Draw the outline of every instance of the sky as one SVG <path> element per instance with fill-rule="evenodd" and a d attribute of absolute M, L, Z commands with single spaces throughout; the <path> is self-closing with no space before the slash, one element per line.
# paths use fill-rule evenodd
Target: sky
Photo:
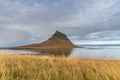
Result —
<path fill-rule="evenodd" d="M 120 44 L 120 0 L 0 0 L 0 45 L 1 47 L 6 46 L 15 46 L 28 44 L 33 43 L 39 43 L 47 39 L 57 30 L 58 30 L 66 34 L 71 40 L 74 44 L 80 45 L 93 44 L 91 45 L 102 44 Z"/>

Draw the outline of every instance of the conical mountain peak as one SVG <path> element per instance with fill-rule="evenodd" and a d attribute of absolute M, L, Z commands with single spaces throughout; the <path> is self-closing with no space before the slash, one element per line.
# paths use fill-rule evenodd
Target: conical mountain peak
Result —
<path fill-rule="evenodd" d="M 66 35 L 66 34 L 63 33 L 59 31 L 56 31 L 52 36 L 52 37 L 48 39 L 60 39 L 69 40 L 70 41 Z"/>
<path fill-rule="evenodd" d="M 37 48 L 35 47 L 44 48 L 75 48 L 79 46 L 74 45 L 66 35 L 67 34 L 61 33 L 63 32 L 56 31 L 49 39 L 41 43 L 32 44 L 18 47 L 21 48 Z"/>

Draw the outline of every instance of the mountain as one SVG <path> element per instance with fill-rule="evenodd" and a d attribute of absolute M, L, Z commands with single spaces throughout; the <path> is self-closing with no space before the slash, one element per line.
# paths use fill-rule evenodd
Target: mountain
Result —
<path fill-rule="evenodd" d="M 67 34 L 62 33 L 58 31 L 56 31 L 49 39 L 41 43 L 33 44 L 16 47 L 19 48 L 76 48 L 79 46 L 74 45 L 66 35 Z"/>

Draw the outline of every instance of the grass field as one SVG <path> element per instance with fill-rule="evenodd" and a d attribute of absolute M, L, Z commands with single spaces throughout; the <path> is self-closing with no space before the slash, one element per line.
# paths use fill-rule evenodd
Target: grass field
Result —
<path fill-rule="evenodd" d="M 30 55 L 4 55 L 0 54 L 0 80 L 120 80 L 120 61 L 96 60 L 78 59 L 69 58 L 61 57 L 45 57 Z"/>

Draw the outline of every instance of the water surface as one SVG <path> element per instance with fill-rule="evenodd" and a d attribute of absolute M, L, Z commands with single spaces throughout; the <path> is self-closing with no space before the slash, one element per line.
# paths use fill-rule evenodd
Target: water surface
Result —
<path fill-rule="evenodd" d="M 97 46 L 84 46 L 87 48 L 81 48 L 67 49 L 46 49 L 34 51 L 24 50 L 0 50 L 0 52 L 6 54 L 11 54 L 9 53 L 14 54 L 36 54 L 43 55 L 47 56 L 45 55 L 50 56 L 48 55 L 62 56 L 64 55 L 65 56 L 77 58 L 81 58 L 94 59 L 115 59 L 120 60 L 120 46 L 115 47 L 111 46 L 113 47 L 108 46 L 108 47 L 103 46 L 105 47 Z"/>
<path fill-rule="evenodd" d="M 1 48 L 0 53 L 4 54 L 2 53 L 7 54 L 34 54 L 32 53 L 36 54 L 38 52 L 27 50 L 19 50 L 7 49 L 2 49 Z"/>

